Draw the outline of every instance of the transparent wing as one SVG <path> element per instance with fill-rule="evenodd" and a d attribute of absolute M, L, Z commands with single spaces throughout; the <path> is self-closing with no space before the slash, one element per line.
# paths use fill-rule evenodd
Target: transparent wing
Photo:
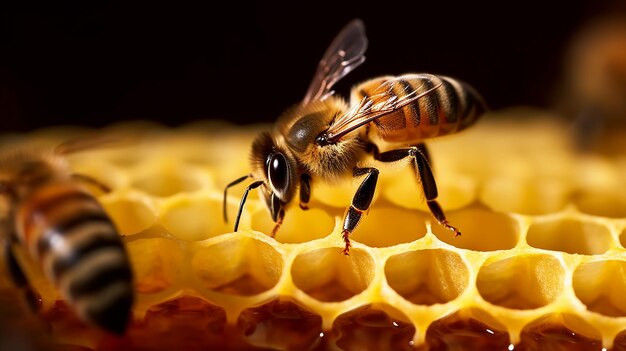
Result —
<path fill-rule="evenodd" d="M 315 100 L 323 100 L 333 93 L 331 90 L 334 84 L 365 61 L 364 54 L 366 50 L 368 42 L 365 33 L 365 28 L 363 23 L 360 19 L 355 19 L 348 23 L 340 32 L 332 42 L 319 63 L 315 74 L 302 103 L 305 104 Z"/>
<path fill-rule="evenodd" d="M 416 74 L 416 75 L 397 77 L 386 81 L 382 83 L 372 91 L 371 95 L 365 97 L 358 103 L 351 106 L 349 110 L 334 120 L 325 134 L 327 142 L 335 142 L 343 136 L 364 125 L 399 109 L 438 89 L 444 83 L 439 77 L 429 74 Z M 396 87 L 401 87 L 404 93 L 402 97 L 395 93 Z M 407 80 L 411 80 L 414 84 L 406 84 Z"/>
<path fill-rule="evenodd" d="M 70 139 L 55 147 L 54 152 L 61 155 L 67 155 L 83 151 L 116 147 L 123 147 L 135 144 L 136 143 L 131 137 L 118 133 L 105 135 L 97 132 L 89 132 L 80 136 Z"/>

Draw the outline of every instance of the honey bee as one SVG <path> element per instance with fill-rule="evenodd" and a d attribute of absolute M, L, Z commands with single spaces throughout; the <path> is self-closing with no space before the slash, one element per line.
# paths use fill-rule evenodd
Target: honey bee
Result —
<path fill-rule="evenodd" d="M 252 172 L 228 184 L 224 192 L 224 217 L 226 221 L 226 197 L 228 188 L 250 178 L 255 179 L 243 192 L 234 228 L 237 232 L 241 214 L 250 190 L 260 187 L 275 226 L 272 232 L 274 237 L 284 218 L 286 207 L 299 191 L 300 208 L 307 210 L 313 183 L 319 181 L 332 183 L 347 175 L 357 178 L 363 178 L 344 216 L 342 235 L 344 243 L 343 253 L 348 256 L 351 245 L 349 237 L 370 207 L 376 188 L 379 172 L 378 168 L 363 166 L 368 156 L 384 163 L 409 161 L 419 177 L 429 209 L 438 222 L 458 236 L 462 233 L 449 222 L 437 200 L 438 192 L 423 139 L 452 134 L 471 126 L 486 110 L 483 100 L 475 90 L 463 82 L 447 77 L 430 74 L 407 74 L 395 77 L 389 76 L 376 78 L 353 87 L 349 106 L 341 97 L 335 96 L 331 87 L 363 62 L 367 43 L 363 22 L 357 19 L 352 21 L 339 33 L 323 56 L 302 102 L 285 112 L 278 120 L 271 131 L 262 132 L 252 143 L 251 162 Z"/>
<path fill-rule="evenodd" d="M 57 289 L 81 319 L 117 334 L 123 333 L 129 321 L 131 309 L 134 300 L 131 268 L 127 253 L 115 226 L 102 207 L 83 184 L 88 181 L 107 191 L 107 187 L 90 177 L 72 173 L 63 155 L 74 150 L 70 142 L 50 151 L 21 150 L 0 156 L 0 240 L 4 243 L 7 266 L 15 284 L 31 299 L 38 296 L 29 283 L 23 268 L 26 263 L 33 262 L 40 266 L 45 276 Z M 36 308 L 36 303 L 30 306 Z"/>
<path fill-rule="evenodd" d="M 611 135 L 617 130 L 623 129 L 626 124 L 626 58 L 626 18 L 607 16 L 598 18 L 583 27 L 581 31 L 575 35 L 566 56 L 566 74 L 561 86 L 561 95 L 556 106 L 558 111 L 573 118 L 572 130 L 575 144 L 579 151 L 598 151 L 598 147 L 604 151 L 611 151 L 621 144 L 621 136 L 616 139 Z"/>

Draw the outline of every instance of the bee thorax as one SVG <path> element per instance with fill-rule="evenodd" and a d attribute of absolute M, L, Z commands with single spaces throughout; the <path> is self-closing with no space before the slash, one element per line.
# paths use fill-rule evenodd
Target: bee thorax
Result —
<path fill-rule="evenodd" d="M 317 178 L 331 180 L 343 177 L 347 174 L 351 174 L 352 170 L 356 165 L 364 148 L 357 138 L 342 141 L 334 144 L 327 144 L 323 146 L 316 144 L 312 144 L 307 148 L 307 152 L 300 158 L 300 164 L 304 165 L 307 169 L 308 173 Z"/>

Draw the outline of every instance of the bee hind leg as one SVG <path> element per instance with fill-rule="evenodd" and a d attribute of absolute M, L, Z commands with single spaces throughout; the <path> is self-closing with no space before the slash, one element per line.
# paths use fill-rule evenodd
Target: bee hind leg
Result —
<path fill-rule="evenodd" d="M 87 175 L 78 173 L 74 173 L 71 175 L 74 180 L 88 184 L 94 186 L 104 193 L 109 193 L 113 190 L 111 188 L 97 179 Z"/>
<path fill-rule="evenodd" d="M 372 148 L 375 159 L 384 162 L 395 162 L 403 159 L 409 157 L 413 158 L 413 166 L 421 181 L 421 185 L 427 201 L 427 204 L 432 214 L 439 223 L 446 228 L 454 232 L 454 236 L 460 236 L 461 232 L 455 227 L 450 224 L 445 215 L 440 205 L 436 200 L 438 192 L 435 180 L 428 160 L 430 157 L 424 144 L 420 144 L 416 146 L 379 153 L 375 145 Z"/>
<path fill-rule="evenodd" d="M 418 149 L 417 150 L 425 159 L 428 165 L 432 164 L 432 159 L 428 150 L 425 144 L 424 143 L 420 143 L 414 146 Z"/>
<path fill-rule="evenodd" d="M 12 239 L 6 239 L 4 242 L 4 256 L 7 269 L 11 279 L 15 285 L 21 292 L 28 308 L 31 312 L 36 313 L 40 310 L 42 301 L 40 296 L 30 284 L 15 255 L 12 247 L 13 245 Z"/>
<path fill-rule="evenodd" d="M 354 196 L 351 204 L 346 213 L 343 226 L 342 235 L 344 242 L 344 248 L 341 253 L 348 256 L 351 245 L 349 237 L 358 225 L 362 217 L 363 212 L 366 212 L 369 208 L 374 195 L 377 183 L 379 171 L 375 168 L 355 168 L 353 171 L 353 176 L 358 177 L 366 175 Z"/>

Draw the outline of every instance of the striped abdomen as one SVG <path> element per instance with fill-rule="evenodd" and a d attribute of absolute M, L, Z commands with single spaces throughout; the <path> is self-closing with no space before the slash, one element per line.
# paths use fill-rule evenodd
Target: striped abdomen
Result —
<path fill-rule="evenodd" d="M 371 129 L 375 130 L 382 139 L 389 142 L 415 143 L 425 138 L 447 135 L 462 130 L 471 125 L 484 113 L 486 108 L 482 99 L 475 90 L 465 83 L 448 77 L 438 76 L 442 83 L 440 87 L 401 108 L 370 123 Z M 392 77 L 381 77 L 364 83 L 354 88 L 352 94 L 352 104 L 356 103 L 364 97 L 369 97 L 377 103 L 385 99 L 395 99 L 404 97 L 412 92 L 423 93 L 436 86 L 434 82 L 425 75 L 416 75 L 408 74 L 395 81 L 384 96 L 375 93 L 376 88 Z"/>
<path fill-rule="evenodd" d="M 43 185 L 18 206 L 15 222 L 19 241 L 25 245 L 34 259 L 40 263 L 48 279 L 50 279 L 81 318 L 113 332 L 120 333 L 124 331 L 129 320 L 133 298 L 132 274 L 128 257 L 120 237 L 114 225 L 101 206 L 93 197 L 71 183 Z"/>

